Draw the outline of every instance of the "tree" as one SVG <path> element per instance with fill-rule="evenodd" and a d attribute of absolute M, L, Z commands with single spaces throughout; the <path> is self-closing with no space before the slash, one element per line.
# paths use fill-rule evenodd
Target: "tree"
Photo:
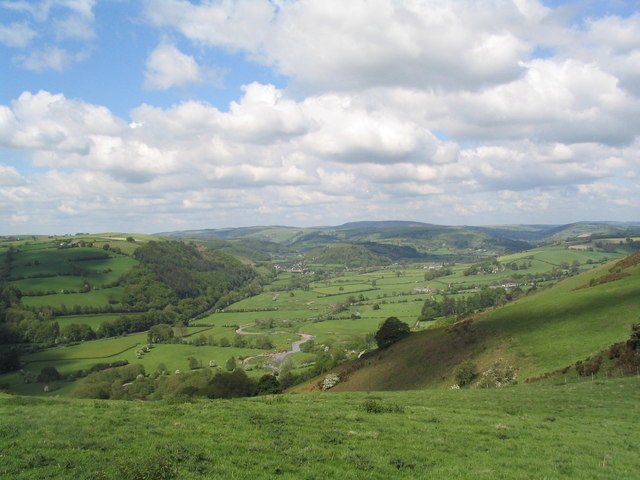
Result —
<path fill-rule="evenodd" d="M 383 323 L 375 334 L 375 339 L 379 349 L 383 349 L 386 348 L 410 334 L 410 329 L 408 325 L 400 320 L 396 317 L 388 317 Z"/>
<path fill-rule="evenodd" d="M 19 351 L 15 348 L 0 348 L 0 373 L 5 373 L 17 370 L 19 370 L 21 365 L 20 366 Z"/>
<path fill-rule="evenodd" d="M 51 366 L 46 367 L 42 368 L 40 373 L 37 378 L 37 382 L 46 383 L 58 380 L 62 377 L 61 376 L 55 367 Z"/>
<path fill-rule="evenodd" d="M 458 386 L 462 387 L 471 383 L 478 375 L 476 367 L 472 360 L 468 359 L 458 364 L 454 371 L 454 377 Z"/>
<path fill-rule="evenodd" d="M 171 341 L 174 337 L 174 333 L 173 329 L 170 325 L 166 324 L 159 324 L 151 327 L 148 333 L 148 343 L 165 343 Z"/>
<path fill-rule="evenodd" d="M 282 388 L 277 378 L 273 375 L 269 374 L 264 374 L 259 380 L 256 389 L 256 395 L 277 394 L 282 392 Z"/>
<path fill-rule="evenodd" d="M 231 356 L 227 361 L 225 366 L 228 371 L 233 371 L 236 367 L 236 360 L 234 356 Z"/>
<path fill-rule="evenodd" d="M 189 367 L 191 370 L 195 370 L 196 369 L 201 368 L 201 364 L 197 358 L 193 356 L 189 356 L 188 359 Z"/>

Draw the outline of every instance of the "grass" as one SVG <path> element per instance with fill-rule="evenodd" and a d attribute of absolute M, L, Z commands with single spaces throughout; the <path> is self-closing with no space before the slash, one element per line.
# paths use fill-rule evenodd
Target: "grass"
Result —
<path fill-rule="evenodd" d="M 135 315 L 138 314 L 132 314 L 121 313 L 117 314 L 86 314 L 62 316 L 55 317 L 55 320 L 58 324 L 60 328 L 72 324 L 85 324 L 90 326 L 94 331 L 98 329 L 103 322 L 112 321 L 122 316 Z"/>
<path fill-rule="evenodd" d="M 0 396 L 0 476 L 17 480 L 37 478 L 120 479 L 145 478 L 187 480 L 215 478 L 256 479 L 315 479 L 334 478 L 355 479 L 419 478 L 494 479 L 567 478 L 624 480 L 637 478 L 640 438 L 637 423 L 640 377 L 556 386 L 522 386 L 496 390 L 428 391 L 299 395 L 208 401 L 180 404 L 52 399 Z"/>
<path fill-rule="evenodd" d="M 122 297 L 124 291 L 122 287 L 113 287 L 104 289 L 92 290 L 86 293 L 75 293 L 35 296 L 26 296 L 22 298 L 22 302 L 25 306 L 34 307 L 44 307 L 48 306 L 55 307 L 60 307 L 64 305 L 66 308 L 71 309 L 76 305 L 83 306 L 106 306 L 112 298 L 118 299 Z"/>
<path fill-rule="evenodd" d="M 172 373 L 178 370 L 185 371 L 189 370 L 188 356 L 195 356 L 203 366 L 208 366 L 211 360 L 223 367 L 228 359 L 233 356 L 238 360 L 243 357 L 264 353 L 264 349 L 206 346 L 196 346 L 188 344 L 155 344 L 149 352 L 138 358 L 136 352 L 147 344 L 147 333 L 141 333 L 122 337 L 92 341 L 71 346 L 54 348 L 22 357 L 24 365 L 23 370 L 36 376 L 44 367 L 53 366 L 63 375 L 71 375 L 81 370 L 89 369 L 97 363 L 110 363 L 122 360 L 143 365 L 147 373 L 153 373 L 160 363 L 164 364 L 168 372 Z M 49 385 L 54 387 L 50 393 L 43 392 L 43 383 L 33 383 L 25 384 L 21 374 L 17 372 L 0 376 L 0 384 L 5 384 L 9 390 L 25 395 L 67 396 L 73 391 L 75 383 L 65 380 L 54 382 Z M 254 376 L 264 375 L 265 371 L 257 371 L 250 373 Z"/>

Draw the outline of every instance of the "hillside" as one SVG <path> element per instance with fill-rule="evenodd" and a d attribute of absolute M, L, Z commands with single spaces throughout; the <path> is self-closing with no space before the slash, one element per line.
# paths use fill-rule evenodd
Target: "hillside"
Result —
<path fill-rule="evenodd" d="M 397 390 L 435 387 L 446 388 L 454 383 L 453 374 L 455 367 L 466 359 L 471 359 L 479 372 L 486 371 L 496 360 L 502 360 L 518 370 L 518 379 L 522 381 L 561 369 L 600 352 L 612 344 L 628 339 L 631 325 L 638 322 L 640 307 L 640 252 L 621 261 L 614 262 L 563 281 L 553 287 L 519 299 L 503 307 L 470 318 L 451 327 L 434 328 L 415 333 L 386 350 L 375 352 L 363 358 L 343 365 L 336 370 L 343 380 L 333 389 L 337 391 L 358 390 Z M 313 390 L 319 388 L 316 381 L 299 387 L 297 391 Z"/>
<path fill-rule="evenodd" d="M 369 251 L 384 258 L 383 262 L 404 262 L 425 259 L 436 261 L 469 261 L 523 251 L 542 244 L 552 242 L 562 242 L 568 239 L 584 243 L 589 237 L 605 239 L 609 236 L 619 239 L 637 236 L 640 232 L 640 226 L 635 223 L 593 222 L 581 222 L 564 225 L 507 225 L 485 226 L 451 226 L 405 221 L 360 221 L 341 225 L 303 228 L 283 226 L 263 226 L 236 228 L 193 230 L 163 233 L 159 235 L 202 242 L 218 242 L 218 246 L 233 254 L 255 261 L 285 261 L 310 252 L 317 256 L 317 249 L 346 245 L 364 245 Z M 309 263 L 331 264 L 336 262 L 329 260 Z"/>
<path fill-rule="evenodd" d="M 7 351 L 7 346 L 18 345 L 24 351 L 145 331 L 157 323 L 180 324 L 215 307 L 222 308 L 261 289 L 259 274 L 251 267 L 224 253 L 177 241 L 166 241 L 106 235 L 101 237 L 76 236 L 71 239 L 30 239 L 10 244 L 1 256 L 0 295 L 0 355 Z M 0 360 L 0 372 L 7 370 Z"/>
<path fill-rule="evenodd" d="M 135 402 L 16 397 L 0 394 L 0 449 L 3 453 L 0 476 L 16 480 L 81 478 L 122 480 L 143 479 L 166 480 L 195 480 L 216 478 L 255 479 L 364 479 L 415 478 L 495 479 L 567 478 L 609 480 L 630 480 L 636 478 L 640 439 L 637 426 L 637 399 L 640 394 L 640 378 L 632 377 L 556 385 L 526 385 L 513 388 L 481 390 L 355 393 L 270 396 L 240 399 L 161 402 Z"/>

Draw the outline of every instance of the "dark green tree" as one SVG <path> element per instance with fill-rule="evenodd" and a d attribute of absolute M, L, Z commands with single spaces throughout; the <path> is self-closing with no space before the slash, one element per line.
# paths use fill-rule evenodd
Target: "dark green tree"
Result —
<path fill-rule="evenodd" d="M 410 329 L 408 325 L 400 320 L 396 317 L 388 317 L 383 323 L 375 334 L 375 339 L 379 349 L 383 349 L 386 348 L 410 334 Z"/>
<path fill-rule="evenodd" d="M 61 376 L 56 368 L 52 366 L 42 367 L 40 374 L 37 377 L 37 381 L 43 383 L 47 383 L 53 381 L 60 380 Z"/>
<path fill-rule="evenodd" d="M 265 374 L 260 378 L 256 387 L 256 395 L 277 394 L 282 392 L 282 388 L 277 378 L 273 375 L 269 374 Z"/>
<path fill-rule="evenodd" d="M 234 356 L 231 356 L 227 361 L 225 366 L 228 371 L 233 371 L 236 367 L 236 360 Z"/>
<path fill-rule="evenodd" d="M 174 337 L 174 333 L 173 329 L 170 325 L 166 324 L 159 324 L 151 327 L 148 333 L 148 339 L 149 343 L 166 343 L 171 341 Z"/>

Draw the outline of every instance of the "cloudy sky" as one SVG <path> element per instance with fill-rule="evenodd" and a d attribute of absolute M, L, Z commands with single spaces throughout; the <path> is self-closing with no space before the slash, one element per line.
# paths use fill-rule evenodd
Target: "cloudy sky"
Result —
<path fill-rule="evenodd" d="M 640 0 L 198 0 L 0 0 L 0 233 L 144 232 L 273 224 L 304 226 L 334 225 L 350 221 L 400 219 L 446 224 L 561 223 L 583 220 L 640 220 Z"/>

